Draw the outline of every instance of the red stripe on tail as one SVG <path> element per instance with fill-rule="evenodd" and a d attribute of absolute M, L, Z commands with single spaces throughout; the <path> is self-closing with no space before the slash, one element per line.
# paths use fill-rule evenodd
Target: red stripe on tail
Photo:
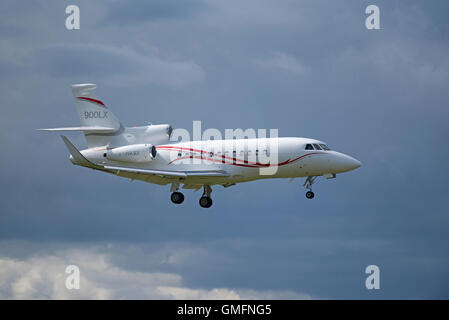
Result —
<path fill-rule="evenodd" d="M 96 103 L 104 107 L 105 107 L 104 103 L 101 101 L 96 99 L 85 97 L 77 97 L 78 99 L 85 100 L 91 102 Z"/>

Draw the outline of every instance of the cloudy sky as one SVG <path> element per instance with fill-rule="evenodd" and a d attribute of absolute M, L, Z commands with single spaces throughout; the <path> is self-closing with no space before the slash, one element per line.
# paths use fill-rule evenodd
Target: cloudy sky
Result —
<path fill-rule="evenodd" d="M 0 2 L 0 62 L 1 92 L 0 143 L 0 298 L 189 298 L 281 298 L 306 299 L 449 298 L 449 199 L 448 195 L 449 77 L 449 3 L 445 1 L 196 1 L 5 1 Z M 334 149 L 352 155 L 364 163 L 360 169 L 314 185 L 315 200 L 305 199 L 302 179 L 252 182 L 227 189 L 214 188 L 214 206 L 206 211 L 197 205 L 200 194 L 187 190 L 184 205 L 176 206 L 169 201 L 169 188 L 135 182 L 72 165 L 59 136 L 34 131 L 38 128 L 79 125 L 69 85 L 82 82 L 97 83 L 97 94 L 125 125 L 168 122 L 175 128 L 192 129 L 192 120 L 201 120 L 204 128 L 279 128 L 279 136 L 300 136 L 324 140 Z M 68 31 L 65 27 L 65 7 L 77 3 L 81 12 L 81 30 Z M 81 290 L 65 289 L 65 267 L 71 263 L 81 267 Z M 365 29 L 365 7 L 371 3 L 380 7 L 381 30 Z M 365 289 L 365 267 L 375 263 L 381 271 L 380 290 Z M 79 148 L 86 147 L 81 133 L 69 136 Z"/>

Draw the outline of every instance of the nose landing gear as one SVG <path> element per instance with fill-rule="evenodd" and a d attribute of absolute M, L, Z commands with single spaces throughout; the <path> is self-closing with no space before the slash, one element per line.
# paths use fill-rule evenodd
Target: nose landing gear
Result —
<path fill-rule="evenodd" d="M 309 191 L 306 192 L 306 198 L 311 199 L 315 198 L 314 197 L 314 193 L 312 191 L 312 186 L 315 181 L 317 177 L 318 176 L 308 176 L 304 184 L 304 185 Z"/>

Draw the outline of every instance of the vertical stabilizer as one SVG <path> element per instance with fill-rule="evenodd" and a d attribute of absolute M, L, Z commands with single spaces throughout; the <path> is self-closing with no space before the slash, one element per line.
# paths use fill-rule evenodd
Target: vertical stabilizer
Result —
<path fill-rule="evenodd" d="M 114 130 L 118 133 L 121 128 L 121 123 L 117 118 L 106 106 L 102 101 L 94 96 L 92 92 L 96 87 L 96 85 L 87 83 L 88 84 L 76 84 L 72 85 L 72 90 L 81 124 L 84 127 L 101 127 L 110 128 Z M 84 132 L 86 139 L 89 148 L 103 145 L 107 139 L 105 139 L 107 135 L 103 135 L 99 133 L 89 132 Z M 103 136 L 103 139 L 99 138 Z"/>
<path fill-rule="evenodd" d="M 92 94 L 92 91 L 96 88 L 96 84 L 76 84 L 72 86 L 72 90 L 75 100 L 75 102 L 82 126 L 96 126 L 113 128 L 117 130 L 120 128 L 120 122 L 111 111 L 107 109 L 106 105 Z"/>

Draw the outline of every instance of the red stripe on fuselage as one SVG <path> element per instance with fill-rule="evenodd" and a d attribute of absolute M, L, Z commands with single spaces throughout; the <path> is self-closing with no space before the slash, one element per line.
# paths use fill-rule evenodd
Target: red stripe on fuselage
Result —
<path fill-rule="evenodd" d="M 221 156 L 222 160 L 214 159 L 210 157 L 196 156 L 191 156 L 193 155 L 177 158 L 168 163 L 170 164 L 174 162 L 174 161 L 186 159 L 203 159 L 209 161 L 238 166 L 257 168 L 260 167 L 281 166 L 292 163 L 301 159 L 307 156 L 315 154 L 326 154 L 322 152 L 313 152 L 298 157 L 293 160 L 289 159 L 283 162 L 276 164 L 263 164 L 256 162 L 251 162 L 244 160 L 239 160 L 241 159 L 227 157 L 223 155 Z M 201 153 L 201 154 L 206 153 L 211 153 L 203 150 L 188 148 L 172 146 L 158 146 L 157 149 L 164 149 L 182 151 L 191 151 Z M 223 160 L 232 160 L 232 163 L 228 162 L 223 162 Z M 238 161 L 243 163 L 234 163 Z M 213 152 L 212 154 L 214 157 L 215 155 Z"/>
<path fill-rule="evenodd" d="M 179 147 L 169 146 L 159 146 L 156 148 L 167 149 L 171 149 L 179 151 L 184 151 L 186 150 L 192 152 L 197 152 L 203 154 L 203 153 L 208 154 L 210 154 L 211 152 L 201 150 L 197 149 Z M 268 166 L 267 164 L 263 164 L 252 162 L 250 162 L 246 160 L 242 160 L 235 158 L 228 157 L 224 155 L 219 156 L 214 153 L 212 153 L 212 156 L 216 156 L 221 158 L 222 160 L 219 161 L 228 160 L 232 160 L 233 162 L 237 161 L 242 162 L 246 164 L 252 165 L 263 166 Z M 181 159 L 179 158 L 170 162 L 169 164 L 173 162 L 174 161 Z M 204 158 L 205 157 L 201 158 L 204 159 Z"/>

